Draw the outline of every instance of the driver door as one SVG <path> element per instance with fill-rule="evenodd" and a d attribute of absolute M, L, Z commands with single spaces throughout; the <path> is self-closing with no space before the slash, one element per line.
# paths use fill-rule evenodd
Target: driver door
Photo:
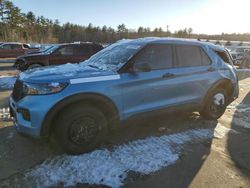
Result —
<path fill-rule="evenodd" d="M 123 101 L 124 107 L 123 112 L 123 117 L 127 118 L 133 115 L 145 112 L 162 109 L 175 103 L 174 99 L 175 97 L 175 93 L 179 91 L 174 83 L 175 77 L 173 73 L 173 64 L 174 60 L 173 55 L 173 49 L 172 45 L 168 44 L 153 44 L 145 47 L 131 60 L 133 65 L 132 66 L 133 72 L 127 73 L 122 74 L 122 79 L 127 81 L 122 85 L 123 91 Z"/>
<path fill-rule="evenodd" d="M 59 48 L 52 53 L 49 58 L 50 65 L 56 65 L 70 63 L 74 54 L 74 51 L 73 46 L 63 46 Z"/>

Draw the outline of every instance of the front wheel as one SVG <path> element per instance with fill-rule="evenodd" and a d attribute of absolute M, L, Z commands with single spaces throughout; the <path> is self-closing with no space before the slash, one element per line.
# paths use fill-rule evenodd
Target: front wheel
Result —
<path fill-rule="evenodd" d="M 206 119 L 215 120 L 219 119 L 224 113 L 226 109 L 227 99 L 226 93 L 224 89 L 218 89 L 214 91 L 208 96 L 208 97 L 206 101 L 205 105 L 202 111 L 200 111 L 200 115 Z"/>
<path fill-rule="evenodd" d="M 59 142 L 63 147 L 66 152 L 72 154 L 80 154 L 95 149 L 101 142 L 107 132 L 107 121 L 103 113 L 98 109 L 92 106 L 83 104 L 81 105 L 74 105 L 69 107 L 60 114 L 57 121 L 55 129 L 55 134 Z"/>

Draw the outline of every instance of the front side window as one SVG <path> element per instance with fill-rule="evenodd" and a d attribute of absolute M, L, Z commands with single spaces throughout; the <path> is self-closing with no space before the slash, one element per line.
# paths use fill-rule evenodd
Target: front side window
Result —
<path fill-rule="evenodd" d="M 177 45 L 176 48 L 177 57 L 178 61 L 178 67 L 184 67 L 197 66 L 201 66 L 202 64 L 202 58 L 200 48 L 196 46 L 184 45 Z"/>
<path fill-rule="evenodd" d="M 59 54 L 62 55 L 73 55 L 73 47 L 71 46 L 67 46 L 60 48 L 58 51 Z"/>
<path fill-rule="evenodd" d="M 146 47 L 137 55 L 134 61 L 134 68 L 135 70 L 139 70 L 141 66 L 146 65 L 152 70 L 157 70 L 171 68 L 173 63 L 172 53 L 172 49 L 171 45 L 159 44 L 154 44 Z"/>

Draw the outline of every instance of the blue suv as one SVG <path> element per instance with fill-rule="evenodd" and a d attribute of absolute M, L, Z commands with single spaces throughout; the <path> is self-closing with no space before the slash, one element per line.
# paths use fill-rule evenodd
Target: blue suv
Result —
<path fill-rule="evenodd" d="M 217 119 L 222 116 L 228 104 L 238 97 L 238 80 L 231 56 L 227 50 L 223 47 L 197 41 L 166 38 L 145 38 L 133 40 L 122 40 L 111 45 L 94 55 L 90 59 L 79 64 L 69 64 L 46 68 L 39 68 L 21 73 L 16 82 L 10 100 L 10 107 L 17 131 L 35 137 L 42 137 L 54 134 L 67 152 L 77 154 L 94 149 L 102 140 L 110 129 L 119 126 L 119 122 L 136 116 L 161 112 L 186 110 L 199 112 L 202 117 L 209 119 Z"/>

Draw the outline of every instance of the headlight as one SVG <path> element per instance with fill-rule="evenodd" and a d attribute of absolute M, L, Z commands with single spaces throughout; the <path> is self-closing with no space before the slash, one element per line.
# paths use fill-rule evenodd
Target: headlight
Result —
<path fill-rule="evenodd" d="M 61 91 L 69 84 L 65 83 L 61 83 L 53 82 L 54 83 L 38 84 L 24 83 L 23 87 L 23 91 L 25 95 L 40 95 L 56 93 Z"/>

